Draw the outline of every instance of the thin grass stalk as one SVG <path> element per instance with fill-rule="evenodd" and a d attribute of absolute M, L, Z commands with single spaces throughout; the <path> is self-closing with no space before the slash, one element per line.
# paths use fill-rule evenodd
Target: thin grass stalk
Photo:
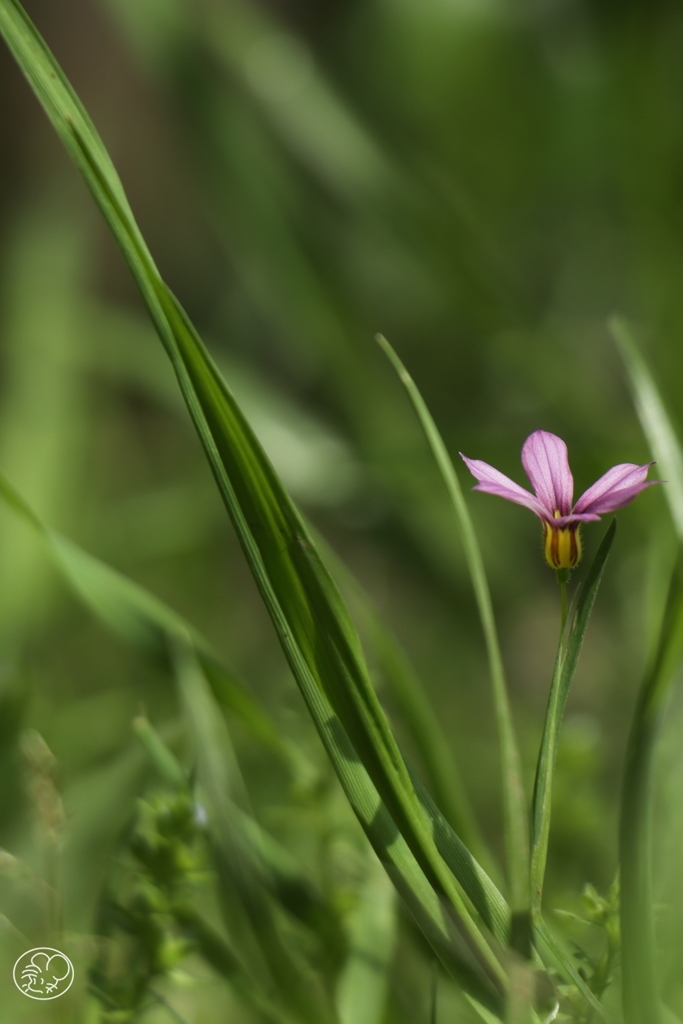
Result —
<path fill-rule="evenodd" d="M 609 321 L 609 327 L 625 365 L 637 414 L 654 459 L 657 461 L 658 469 L 667 485 L 663 490 L 679 540 L 683 543 L 683 451 L 654 378 L 638 347 L 632 329 L 625 319 L 614 315 Z"/>
<path fill-rule="evenodd" d="M 619 834 L 619 848 L 621 879 L 621 921 L 624 1004 L 626 1024 L 656 1024 L 671 1017 L 670 1012 L 661 1006 L 656 966 L 656 938 L 653 914 L 651 864 L 651 826 L 654 752 L 666 699 L 680 667 L 683 650 L 683 601 L 679 566 L 670 590 L 668 605 L 651 669 L 642 685 L 634 715 L 628 745 L 622 791 Z M 637 414 L 653 455 L 666 482 L 664 493 L 679 540 L 683 542 L 683 450 L 654 378 L 638 347 L 632 329 L 625 319 L 614 315 L 608 324 L 626 368 Z"/>
<path fill-rule="evenodd" d="M 431 449 L 454 508 L 474 591 L 485 640 L 493 689 L 494 703 L 501 753 L 506 855 L 512 917 L 511 945 L 526 956 L 530 953 L 529 848 L 528 816 L 522 776 L 521 763 L 489 588 L 483 561 L 473 525 L 454 466 L 436 425 L 416 385 L 400 359 L 386 339 L 379 334 L 376 339 L 396 371 L 410 398 Z"/>
<path fill-rule="evenodd" d="M 425 768 L 437 806 L 463 844 L 489 871 L 493 865 L 493 859 L 485 843 L 461 776 L 446 736 L 425 692 L 423 685 L 398 639 L 382 621 L 365 589 L 324 540 L 314 534 L 317 543 L 331 568 L 358 608 L 358 613 L 380 673 L 398 707 L 404 725 L 411 735 Z"/>
<path fill-rule="evenodd" d="M 532 807 L 532 840 L 530 873 L 532 914 L 535 921 L 540 921 L 543 883 L 546 865 L 552 803 L 552 789 L 560 730 L 568 693 L 582 647 L 591 613 L 616 531 L 616 521 L 613 521 L 600 544 L 581 588 L 565 646 L 561 634 L 553 673 L 536 771 Z"/>
<path fill-rule="evenodd" d="M 241 719 L 252 736 L 293 770 L 292 754 L 284 743 L 274 722 L 203 636 L 173 610 L 143 588 L 87 552 L 42 521 L 0 471 L 0 500 L 34 531 L 46 546 L 49 555 L 65 581 L 88 609 L 109 628 L 154 662 L 168 663 L 168 640 L 179 634 L 190 637 L 196 654 L 221 706 L 229 708 Z"/>
<path fill-rule="evenodd" d="M 675 575 L 658 649 L 652 666 L 645 679 L 638 698 L 628 744 L 623 782 L 619 830 L 619 846 L 621 893 L 621 932 L 624 1018 L 627 1024 L 661 1024 L 663 1017 L 657 972 L 657 950 L 653 911 L 651 857 L 651 828 L 655 745 L 660 731 L 664 710 L 673 684 L 679 675 L 683 658 L 683 588 L 679 570 Z"/>

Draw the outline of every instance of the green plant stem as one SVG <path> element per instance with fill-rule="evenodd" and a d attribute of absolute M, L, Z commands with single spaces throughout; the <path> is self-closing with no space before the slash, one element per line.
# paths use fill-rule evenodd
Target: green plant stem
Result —
<path fill-rule="evenodd" d="M 559 644 L 561 645 L 567 618 L 567 583 L 566 579 L 560 579 L 559 583 L 560 587 L 561 603 L 561 613 L 560 636 Z"/>
<path fill-rule="evenodd" d="M 566 576 L 563 580 L 558 572 L 562 594 L 562 625 L 537 764 L 532 807 L 532 839 L 530 873 L 530 899 L 533 919 L 536 924 L 541 920 L 542 893 L 546 862 L 550 825 L 553 778 L 561 724 L 569 689 L 584 639 L 590 616 L 616 530 L 616 522 L 613 521 L 602 541 L 581 588 L 566 643 L 564 641 L 564 626 L 567 613 L 566 598 Z"/>

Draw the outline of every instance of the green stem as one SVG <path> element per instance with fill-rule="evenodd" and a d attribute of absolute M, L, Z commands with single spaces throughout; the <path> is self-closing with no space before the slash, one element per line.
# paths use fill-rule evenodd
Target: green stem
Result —
<path fill-rule="evenodd" d="M 562 600 L 562 625 L 537 764 L 532 807 L 532 835 L 530 880 L 532 916 L 535 924 L 540 923 L 543 883 L 546 863 L 551 813 L 552 787 L 561 723 L 569 689 L 581 648 L 594 602 L 614 536 L 616 523 L 612 523 L 603 540 L 581 588 L 566 641 L 564 637 L 567 614 L 566 586 L 568 570 L 557 571 Z"/>
<path fill-rule="evenodd" d="M 558 583 L 560 588 L 561 604 L 561 619 L 559 641 L 559 648 L 562 649 L 562 640 L 564 633 L 567 617 L 568 610 L 567 595 L 567 584 L 569 577 L 569 571 L 565 569 L 561 569 L 556 572 Z"/>

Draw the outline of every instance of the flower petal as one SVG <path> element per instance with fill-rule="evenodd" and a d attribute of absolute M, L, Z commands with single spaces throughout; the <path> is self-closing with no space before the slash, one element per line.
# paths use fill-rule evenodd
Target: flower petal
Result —
<path fill-rule="evenodd" d="M 575 514 L 554 518 L 552 522 L 553 527 L 560 529 L 578 525 L 585 522 L 600 521 L 600 515 L 590 512 L 589 513 Z"/>
<path fill-rule="evenodd" d="M 573 510 L 574 513 L 583 513 L 604 514 L 624 507 L 644 489 L 659 481 L 645 481 L 649 468 L 655 463 L 649 463 L 644 465 L 620 464 L 611 468 L 578 499 Z"/>
<path fill-rule="evenodd" d="M 540 501 L 528 491 L 517 484 L 508 477 L 488 464 L 480 460 L 472 460 L 460 453 L 461 457 L 478 483 L 473 489 L 498 496 L 510 501 L 528 508 L 542 519 L 551 519 Z"/>
<path fill-rule="evenodd" d="M 539 429 L 528 437 L 522 449 L 522 463 L 537 496 L 551 520 L 558 510 L 562 516 L 570 515 L 573 495 L 573 477 L 569 467 L 566 443 L 554 434 Z"/>

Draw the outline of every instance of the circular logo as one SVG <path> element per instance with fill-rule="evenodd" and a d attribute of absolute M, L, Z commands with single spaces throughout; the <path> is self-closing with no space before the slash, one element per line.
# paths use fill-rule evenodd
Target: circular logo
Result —
<path fill-rule="evenodd" d="M 13 977 L 16 986 L 25 995 L 36 1000 L 48 1000 L 57 998 L 67 992 L 74 979 L 74 968 L 69 958 L 59 950 L 48 947 L 37 947 L 26 952 L 19 957 L 14 966 Z"/>

